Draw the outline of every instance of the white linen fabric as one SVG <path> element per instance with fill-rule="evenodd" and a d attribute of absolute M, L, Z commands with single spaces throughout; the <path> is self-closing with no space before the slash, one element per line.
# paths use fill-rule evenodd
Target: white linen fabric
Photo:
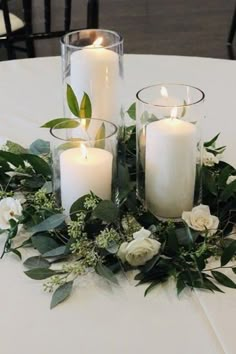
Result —
<path fill-rule="evenodd" d="M 177 354 L 214 354 L 223 353 L 232 354 L 236 353 L 234 322 L 236 315 L 236 291 L 224 288 L 226 294 L 211 294 L 201 291 L 186 291 L 178 298 L 172 281 L 157 288 L 144 299 L 143 293 L 146 286 L 134 287 L 134 282 L 120 276 L 121 288 L 112 287 L 103 280 L 92 274 L 84 279 L 80 279 L 70 299 L 53 310 L 49 310 L 50 295 L 43 293 L 41 284 L 26 277 L 22 271 L 22 264 L 12 255 L 0 260 L 0 354 L 60 354 L 64 353 L 97 354 L 133 354 L 150 353 Z M 235 142 L 235 101 L 236 63 L 232 61 L 214 59 L 167 56 L 125 55 L 125 74 L 126 80 L 124 92 L 125 109 L 135 100 L 135 94 L 139 89 L 148 85 L 163 82 L 180 82 L 199 87 L 206 93 L 206 117 L 204 130 L 205 140 L 222 131 L 219 142 L 227 145 L 226 160 L 236 165 Z M 55 57 L 5 62 L 0 63 L 0 135 L 4 136 L 23 144 L 29 144 L 35 139 L 40 138 L 49 139 L 48 130 L 39 129 L 40 125 L 50 119 L 63 117 L 61 71 L 60 58 Z M 3 245 L 4 236 L 0 236 L 0 249 Z M 24 257 L 31 255 L 29 250 L 25 250 Z"/>
<path fill-rule="evenodd" d="M 24 23 L 20 18 L 15 15 L 11 13 L 9 15 L 11 26 L 12 32 L 13 32 L 20 29 L 24 27 Z M 0 36 L 6 34 L 6 28 L 4 20 L 3 11 L 4 10 L 0 10 Z"/>

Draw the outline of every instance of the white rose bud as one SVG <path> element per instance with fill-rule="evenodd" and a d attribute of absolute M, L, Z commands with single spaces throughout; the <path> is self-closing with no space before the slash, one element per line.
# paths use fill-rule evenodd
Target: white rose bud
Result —
<path fill-rule="evenodd" d="M 149 238 L 151 232 L 143 228 L 137 232 L 133 233 L 134 240 L 129 243 L 125 242 L 122 243 L 117 254 L 123 263 L 126 261 L 132 266 L 134 267 L 143 265 L 152 258 L 158 253 L 161 246 L 161 243 L 153 239 Z"/>
<path fill-rule="evenodd" d="M 16 216 L 21 216 L 22 214 L 22 208 L 21 203 L 17 200 L 13 198 L 9 197 L 5 198 L 0 201 L 0 229 L 9 229 L 10 225 L 9 222 L 10 219 L 18 220 L 16 218 Z"/>
<path fill-rule="evenodd" d="M 209 152 L 206 150 L 204 150 L 203 155 L 203 165 L 211 167 L 211 166 L 215 166 L 214 165 L 219 163 L 219 161 L 218 157 L 214 155 L 215 154 Z"/>
<path fill-rule="evenodd" d="M 191 212 L 184 211 L 182 214 L 182 218 L 188 225 L 188 226 L 194 230 L 198 231 L 204 236 L 207 229 L 210 236 L 216 233 L 219 224 L 219 220 L 218 217 L 211 215 L 210 211 L 209 206 L 200 204 L 199 206 L 193 208 Z"/>

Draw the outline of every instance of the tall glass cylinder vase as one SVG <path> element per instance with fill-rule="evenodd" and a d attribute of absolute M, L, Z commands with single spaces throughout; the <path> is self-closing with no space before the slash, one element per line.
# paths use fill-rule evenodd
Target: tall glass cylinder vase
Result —
<path fill-rule="evenodd" d="M 66 90 L 69 83 L 77 98 L 79 105 L 81 105 L 84 93 L 88 95 L 91 101 L 92 107 L 91 117 L 103 119 L 110 121 L 118 126 L 122 125 L 122 95 L 123 73 L 123 38 L 117 33 L 112 31 L 99 29 L 85 29 L 66 34 L 62 39 L 62 62 L 63 76 L 64 98 L 64 112 L 66 117 L 71 117 L 71 113 L 68 108 L 66 97 Z"/>
<path fill-rule="evenodd" d="M 199 204 L 201 200 L 201 180 L 202 150 L 201 127 L 204 116 L 204 100 L 205 96 L 202 90 L 188 85 L 176 84 L 160 84 L 148 87 L 141 90 L 137 93 L 137 125 L 136 129 L 137 139 L 137 195 L 147 209 L 157 217 L 163 219 L 170 219 L 177 220 L 181 218 L 182 212 L 191 210 L 193 206 Z"/>
<path fill-rule="evenodd" d="M 116 164 L 117 166 L 117 127 L 112 123 L 104 120 L 96 119 L 72 119 L 58 124 L 51 128 L 52 142 L 51 140 L 53 167 L 53 188 L 57 195 L 66 214 L 69 215 L 70 209 L 73 203 L 79 198 L 88 193 L 92 192 L 102 199 L 106 200 L 115 199 L 117 174 Z"/>

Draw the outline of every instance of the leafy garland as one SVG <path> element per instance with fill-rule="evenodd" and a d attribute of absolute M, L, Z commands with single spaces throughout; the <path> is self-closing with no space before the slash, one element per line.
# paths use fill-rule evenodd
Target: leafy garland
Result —
<path fill-rule="evenodd" d="M 236 241 L 231 237 L 234 233 L 233 227 L 236 222 L 236 169 L 225 162 L 217 160 L 226 147 L 216 148 L 217 136 L 205 144 L 205 164 L 202 169 L 203 184 L 202 197 L 202 206 L 193 209 L 191 216 L 196 222 L 192 225 L 185 217 L 181 223 L 161 222 L 140 205 L 135 196 L 135 126 L 126 127 L 119 149 L 121 154 L 126 154 L 126 158 L 120 160 L 119 173 L 120 194 L 121 202 L 119 208 L 111 201 L 102 200 L 92 193 L 79 198 L 71 207 L 70 218 L 64 214 L 52 191 L 49 143 L 38 139 L 27 149 L 8 140 L 0 152 L 0 233 L 6 233 L 7 235 L 2 257 L 11 251 L 21 258 L 20 249 L 28 247 L 35 248 L 39 254 L 25 260 L 24 265 L 27 269 L 24 274 L 35 280 L 44 280 L 44 290 L 52 292 L 51 309 L 65 300 L 71 293 L 76 278 L 93 270 L 113 283 L 118 284 L 116 273 L 122 271 L 139 270 L 135 277 L 139 284 L 149 283 L 145 295 L 155 287 L 171 278 L 175 278 L 178 295 L 186 287 L 204 289 L 223 292 L 218 285 L 236 288 L 236 283 L 217 269 L 231 268 L 236 274 L 236 264 L 228 263 L 233 260 L 236 253 Z M 85 93 L 80 106 L 72 90 L 68 85 L 67 92 L 68 105 L 75 116 L 82 118 L 90 118 L 92 114 L 91 102 Z M 62 118 L 46 123 L 43 127 L 49 128 L 60 122 L 70 125 L 71 119 Z M 135 119 L 135 103 L 126 111 L 131 119 Z M 210 268 L 211 257 L 218 257 L 218 266 Z M 213 230 L 209 226 L 208 221 L 217 221 L 217 227 Z M 26 239 L 19 244 L 22 233 L 27 235 Z"/>

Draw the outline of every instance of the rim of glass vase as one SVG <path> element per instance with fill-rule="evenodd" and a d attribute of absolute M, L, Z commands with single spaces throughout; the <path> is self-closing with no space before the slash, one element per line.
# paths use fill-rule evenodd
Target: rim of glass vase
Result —
<path fill-rule="evenodd" d="M 81 121 L 81 119 L 89 119 L 95 121 L 101 122 L 102 123 L 100 124 L 105 123 L 113 127 L 114 130 L 108 135 L 101 139 L 89 139 L 84 141 L 84 143 L 86 143 L 98 141 L 103 141 L 108 139 L 117 134 L 118 130 L 118 127 L 113 123 L 109 121 L 97 118 L 71 118 L 72 121 Z M 70 140 L 71 139 L 65 138 L 63 138 L 55 134 L 54 131 L 60 130 L 58 131 L 67 130 L 73 129 L 78 127 L 65 127 L 59 128 L 59 126 L 65 124 L 65 122 L 61 122 L 50 128 L 50 134 L 55 138 L 62 141 L 66 142 Z M 76 142 L 76 138 L 72 140 Z M 80 140 L 80 138 L 77 139 Z"/>
<path fill-rule="evenodd" d="M 139 90 L 136 94 L 136 98 L 141 102 L 148 105 L 156 107 L 173 107 L 173 105 L 161 105 L 148 102 L 147 102 L 141 98 L 140 99 L 140 94 L 144 91 L 151 88 L 156 87 L 160 87 L 164 86 L 165 87 L 172 86 L 177 86 L 188 87 L 197 91 L 201 94 L 201 98 L 196 101 L 193 102 L 180 105 L 176 105 L 175 107 L 186 107 L 195 105 L 201 102 L 205 99 L 205 94 L 203 90 L 199 89 L 199 88 L 188 84 L 172 83 L 159 83 L 161 84 L 156 84 L 147 86 Z"/>
<path fill-rule="evenodd" d="M 92 31 L 97 32 L 103 32 L 113 34 L 117 39 L 117 41 L 111 45 L 103 46 L 101 47 L 107 49 L 115 47 L 119 45 L 124 42 L 124 38 L 117 32 L 111 30 L 101 29 L 83 29 L 79 30 L 76 30 L 68 33 L 61 37 L 61 44 L 62 44 L 67 47 L 73 49 L 84 49 L 82 48 L 91 49 L 97 49 L 96 45 L 95 47 L 85 48 L 88 46 L 80 46 L 66 43 L 65 40 L 65 39 L 71 35 L 75 34 L 75 33 Z"/>

